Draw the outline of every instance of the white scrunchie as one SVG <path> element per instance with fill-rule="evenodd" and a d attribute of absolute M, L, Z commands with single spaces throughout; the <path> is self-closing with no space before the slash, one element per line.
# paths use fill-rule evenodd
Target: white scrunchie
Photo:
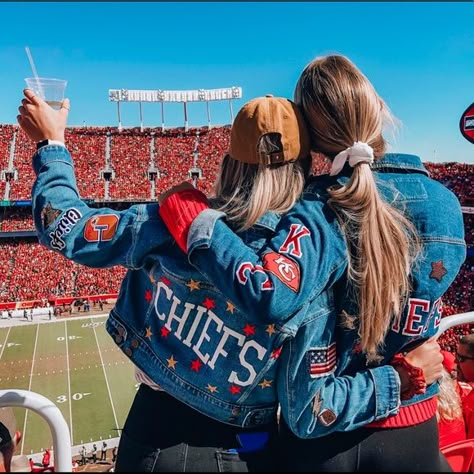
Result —
<path fill-rule="evenodd" d="M 371 146 L 364 142 L 355 142 L 352 146 L 341 152 L 336 155 L 333 161 L 330 173 L 331 176 L 338 175 L 343 168 L 345 163 L 349 158 L 349 166 L 354 167 L 359 163 L 367 163 L 372 164 L 374 160 L 374 155 L 373 150 Z"/>

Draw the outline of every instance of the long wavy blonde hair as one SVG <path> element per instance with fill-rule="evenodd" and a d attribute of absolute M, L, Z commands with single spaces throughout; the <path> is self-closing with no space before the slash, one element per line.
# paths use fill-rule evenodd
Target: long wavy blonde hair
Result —
<path fill-rule="evenodd" d="M 359 310 L 358 327 L 362 349 L 370 355 L 377 355 L 392 322 L 399 320 L 410 291 L 409 270 L 419 250 L 419 243 L 415 227 L 402 213 L 381 198 L 370 165 L 365 162 L 355 166 L 347 183 L 327 190 L 331 196 L 329 203 L 337 215 L 347 242 L 349 258 L 347 275 L 355 290 Z M 375 159 L 382 158 L 386 149 L 386 143 L 382 133 L 383 127 L 391 117 L 390 112 L 369 81 L 355 65 L 344 56 L 332 55 L 313 60 L 303 71 L 296 86 L 294 100 L 301 108 L 308 123 L 313 151 L 321 153 L 332 160 L 336 155 L 358 141 L 366 143 L 372 147 Z"/>
<path fill-rule="evenodd" d="M 216 208 L 226 213 L 228 221 L 235 224 L 236 231 L 243 231 L 254 225 L 262 215 L 269 211 L 281 214 L 287 212 L 296 202 L 303 190 L 306 178 L 310 169 L 310 155 L 295 162 L 272 166 L 248 164 L 233 159 L 230 155 L 225 155 L 215 185 L 216 200 L 218 204 Z"/>
<path fill-rule="evenodd" d="M 439 389 L 437 409 L 437 419 L 444 421 L 451 421 L 462 416 L 462 404 L 460 396 L 456 388 L 457 381 L 451 376 L 447 370 L 443 369 L 442 373 L 442 377 L 439 383 Z"/>

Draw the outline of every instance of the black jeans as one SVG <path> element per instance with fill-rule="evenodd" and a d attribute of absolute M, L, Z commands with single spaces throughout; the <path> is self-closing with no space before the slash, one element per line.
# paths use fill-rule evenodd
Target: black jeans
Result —
<path fill-rule="evenodd" d="M 436 418 L 434 417 L 423 423 L 409 427 L 389 429 L 381 429 L 363 428 L 348 432 L 338 432 L 321 438 L 310 440 L 302 440 L 297 438 L 282 421 L 281 434 L 279 442 L 279 451 L 282 456 L 282 468 L 289 472 L 453 472 L 445 458 L 439 451 L 439 438 Z"/>
<path fill-rule="evenodd" d="M 155 391 L 142 384 L 139 388 L 126 421 L 120 440 L 115 468 L 115 472 L 267 472 L 276 470 L 275 440 L 277 433 L 277 421 L 256 430 L 243 429 L 216 421 L 183 404 L 164 392 Z"/>

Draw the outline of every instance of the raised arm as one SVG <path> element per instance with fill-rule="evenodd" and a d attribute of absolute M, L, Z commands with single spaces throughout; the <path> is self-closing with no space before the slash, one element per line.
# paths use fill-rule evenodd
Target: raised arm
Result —
<path fill-rule="evenodd" d="M 70 103 L 66 100 L 61 110 L 56 111 L 27 89 L 19 111 L 18 122 L 32 140 L 38 142 L 47 139 L 53 140 L 58 144 L 42 146 L 33 156 L 33 166 L 36 178 L 32 191 L 32 202 L 34 222 L 40 243 L 74 261 L 92 267 L 108 267 L 116 265 L 122 265 L 129 268 L 137 268 L 141 266 L 147 253 L 172 245 L 172 240 L 159 216 L 157 204 L 133 206 L 126 211 L 118 211 L 108 208 L 91 208 L 81 200 L 77 187 L 72 157 L 64 145 L 64 132 Z"/>

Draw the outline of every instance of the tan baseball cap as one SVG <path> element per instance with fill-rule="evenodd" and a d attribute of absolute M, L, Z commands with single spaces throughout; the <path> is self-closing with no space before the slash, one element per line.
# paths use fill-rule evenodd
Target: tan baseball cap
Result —
<path fill-rule="evenodd" d="M 237 114 L 231 128 L 229 154 L 233 159 L 250 164 L 261 164 L 269 165 L 295 161 L 310 154 L 310 144 L 309 135 L 305 121 L 298 107 L 290 99 L 268 96 L 256 98 L 246 103 Z M 274 150 L 263 152 L 259 151 L 261 138 L 268 134 L 272 136 L 271 144 L 278 143 Z"/>

